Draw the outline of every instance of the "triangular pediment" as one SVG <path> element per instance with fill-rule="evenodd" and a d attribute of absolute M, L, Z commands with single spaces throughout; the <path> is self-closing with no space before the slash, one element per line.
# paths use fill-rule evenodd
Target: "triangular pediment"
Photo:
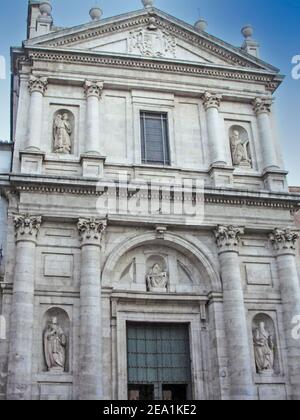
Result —
<path fill-rule="evenodd" d="M 275 68 L 251 56 L 240 49 L 232 46 L 204 32 L 199 33 L 191 26 L 156 9 L 151 9 L 151 11 L 143 10 L 96 22 L 92 22 L 87 24 L 72 28 L 59 30 L 37 38 L 31 39 L 25 42 L 25 47 L 38 47 L 56 49 L 67 51 L 73 50 L 92 53 L 135 56 L 149 58 L 174 60 L 180 62 L 211 64 L 235 67 L 251 68 L 276 72 Z"/>

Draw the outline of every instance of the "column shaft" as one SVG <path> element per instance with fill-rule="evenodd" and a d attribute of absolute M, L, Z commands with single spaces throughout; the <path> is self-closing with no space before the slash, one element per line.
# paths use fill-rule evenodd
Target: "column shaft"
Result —
<path fill-rule="evenodd" d="M 230 386 L 230 398 L 233 400 L 251 400 L 256 399 L 253 381 L 252 368 L 252 363 L 248 330 L 246 312 L 243 293 L 242 283 L 238 250 L 238 245 L 243 229 L 239 228 L 219 226 L 216 232 L 216 236 L 219 247 L 219 256 L 222 282 L 223 284 L 223 296 L 224 318 L 227 346 L 228 366 L 228 370 Z"/>
<path fill-rule="evenodd" d="M 207 128 L 208 132 L 208 138 L 212 163 L 212 164 L 223 165 L 227 165 L 226 159 L 226 155 L 225 146 L 221 132 L 220 121 L 219 109 L 220 103 L 222 97 L 219 95 L 213 94 L 206 92 L 203 97 L 204 105 L 206 112 Z"/>
<path fill-rule="evenodd" d="M 102 338 L 101 313 L 101 295 L 100 272 L 100 246 L 87 245 L 82 247 L 81 279 L 80 294 L 80 335 L 81 339 L 80 344 L 80 398 L 83 400 L 102 399 L 103 392 L 102 387 L 102 350 L 101 346 Z"/>
<path fill-rule="evenodd" d="M 235 252 L 228 252 L 220 254 L 221 273 L 223 284 L 223 299 L 225 328 L 227 340 L 227 344 L 229 367 L 229 371 L 231 390 L 231 398 L 234 400 L 250 400 L 254 399 L 254 391 L 252 375 L 252 366 L 245 306 L 243 294 L 239 260 L 239 255 Z"/>
<path fill-rule="evenodd" d="M 295 244 L 299 234 L 286 230 L 276 229 L 270 238 L 274 245 L 276 252 L 277 266 L 280 284 L 283 312 L 283 320 L 286 343 L 287 358 L 292 395 L 292 399 L 296 400 L 300 400 L 300 339 L 292 335 L 294 326 L 293 319 L 300 316 L 300 284 L 296 265 L 295 252 Z"/>
<path fill-rule="evenodd" d="M 260 143 L 262 148 L 263 160 L 264 166 L 263 170 L 272 169 L 278 169 L 279 168 L 275 145 L 272 130 L 270 118 L 270 112 L 271 108 L 272 100 L 257 98 L 254 102 L 254 109 L 257 115 L 257 119 L 259 134 Z"/>
<path fill-rule="evenodd" d="M 35 259 L 36 242 L 35 241 L 40 224 L 40 218 L 34 218 L 18 216 L 15 221 L 16 226 L 19 231 L 16 247 L 16 262 L 14 278 L 12 306 L 10 326 L 10 332 L 9 371 L 7 390 L 7 398 L 11 400 L 27 400 L 31 399 L 32 352 L 33 334 L 34 306 Z"/>
<path fill-rule="evenodd" d="M 33 148 L 40 149 L 40 140 L 42 129 L 42 120 L 41 115 L 43 100 L 43 96 L 41 92 L 33 91 L 31 95 L 28 124 L 28 148 Z"/>
<path fill-rule="evenodd" d="M 47 87 L 47 79 L 34 77 L 32 76 L 29 81 L 29 90 L 31 94 L 29 110 L 28 123 L 28 132 L 27 149 L 40 150 L 42 131 L 43 101 L 43 96 Z"/>
<path fill-rule="evenodd" d="M 89 96 L 87 99 L 87 136 L 86 153 L 99 153 L 100 146 L 99 125 L 100 124 L 99 119 L 99 99 L 95 96 Z"/>
<path fill-rule="evenodd" d="M 99 400 L 103 399 L 103 389 L 102 350 L 102 325 L 101 302 L 101 241 L 102 233 L 106 226 L 106 221 L 100 221 L 93 218 L 89 219 L 80 219 L 78 223 L 78 228 L 82 244 L 81 249 L 81 275 L 80 298 L 80 400 Z"/>
<path fill-rule="evenodd" d="M 95 155 L 101 155 L 100 132 L 100 122 L 99 105 L 99 101 L 103 88 L 103 82 L 96 82 L 86 81 L 84 86 L 87 99 L 87 107 L 86 130 L 86 148 L 85 153 Z"/>

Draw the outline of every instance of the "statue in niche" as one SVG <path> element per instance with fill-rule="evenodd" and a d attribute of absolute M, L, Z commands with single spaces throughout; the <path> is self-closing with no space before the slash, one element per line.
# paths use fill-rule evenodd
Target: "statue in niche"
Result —
<path fill-rule="evenodd" d="M 50 322 L 44 333 L 44 348 L 45 358 L 48 370 L 54 372 L 64 372 L 65 368 L 66 360 L 66 352 L 67 338 L 62 329 L 59 325 L 56 317 L 52 317 Z"/>
<path fill-rule="evenodd" d="M 71 154 L 71 140 L 72 128 L 68 113 L 60 113 L 55 117 L 54 122 L 53 128 L 54 142 L 54 152 L 58 153 L 67 154 Z"/>
<path fill-rule="evenodd" d="M 247 167 L 251 167 L 252 161 L 251 163 L 251 158 L 249 148 L 249 141 L 248 137 L 247 137 L 243 139 L 241 138 L 241 134 L 236 128 L 232 133 L 230 140 L 231 151 L 233 164 L 234 166 Z"/>
<path fill-rule="evenodd" d="M 274 366 L 275 346 L 273 340 L 273 338 L 270 333 L 266 330 L 264 322 L 259 322 L 258 326 L 254 329 L 253 334 L 254 348 L 256 367 L 259 374 L 274 372 Z"/>
<path fill-rule="evenodd" d="M 147 279 L 147 286 L 149 291 L 164 292 L 167 290 L 168 278 L 167 272 L 163 271 L 162 267 L 157 263 L 152 267 L 152 268 L 147 276 L 146 281 Z"/>

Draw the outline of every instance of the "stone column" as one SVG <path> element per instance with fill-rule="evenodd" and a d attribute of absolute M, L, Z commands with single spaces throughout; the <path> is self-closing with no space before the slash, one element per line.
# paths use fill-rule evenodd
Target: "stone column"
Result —
<path fill-rule="evenodd" d="M 48 83 L 47 78 L 43 77 L 39 77 L 31 76 L 28 83 L 28 87 L 31 95 L 29 111 L 28 124 L 28 134 L 27 149 L 34 151 L 39 151 L 41 142 L 42 130 L 43 101 L 43 97 L 47 88 Z"/>
<path fill-rule="evenodd" d="M 34 311 L 34 295 L 36 242 L 41 223 L 41 217 L 25 215 L 17 215 L 14 220 L 16 232 L 16 260 L 14 278 L 12 306 L 10 321 L 10 341 L 7 394 L 7 398 L 11 400 L 27 400 L 31 399 L 32 351 Z"/>
<path fill-rule="evenodd" d="M 292 232 L 288 229 L 284 230 L 279 229 L 275 229 L 275 231 L 269 236 L 274 248 L 277 261 L 277 267 L 279 276 L 283 311 L 283 319 L 287 350 L 287 355 L 290 381 L 292 390 L 292 398 L 296 400 L 300 400 L 300 340 L 293 336 L 293 329 L 296 325 L 292 323 L 294 317 L 300 316 L 300 284 L 296 266 L 296 242 L 299 236 L 297 233 Z"/>
<path fill-rule="evenodd" d="M 207 128 L 208 132 L 208 139 L 211 153 L 212 163 L 214 165 L 227 165 L 226 158 L 226 154 L 224 141 L 221 133 L 220 120 L 219 109 L 222 98 L 222 96 L 214 93 L 206 92 L 202 98 L 204 107 L 206 111 Z"/>
<path fill-rule="evenodd" d="M 88 219 L 80 219 L 78 223 L 78 227 L 81 243 L 81 274 L 80 297 L 80 372 L 79 376 L 80 386 L 80 400 L 101 400 L 103 396 L 102 375 L 103 377 L 102 364 L 102 332 L 101 309 L 101 241 L 102 235 L 106 227 L 106 220 Z"/>
<path fill-rule="evenodd" d="M 256 399 L 254 389 L 252 374 L 252 364 L 245 306 L 244 301 L 239 256 L 239 249 L 240 235 L 244 233 L 243 228 L 228 226 L 230 227 L 219 226 L 215 232 L 217 243 L 220 263 L 221 277 L 223 285 L 223 300 L 225 331 L 226 335 L 228 359 L 228 371 L 230 387 L 230 398 L 233 400 L 251 400 Z"/>
<path fill-rule="evenodd" d="M 85 81 L 84 88 L 87 100 L 87 110 L 86 129 L 87 127 L 86 136 L 86 146 L 85 153 L 90 155 L 101 155 L 100 132 L 99 104 L 99 100 L 101 96 L 103 89 L 103 82 L 91 81 Z"/>
<path fill-rule="evenodd" d="M 265 171 L 269 169 L 277 169 L 279 168 L 275 145 L 273 138 L 271 123 L 270 119 L 270 115 L 272 103 L 272 98 L 256 98 L 253 103 L 254 110 L 257 116 L 258 127 L 259 133 L 260 143 L 262 148 L 263 160 L 263 168 Z"/>

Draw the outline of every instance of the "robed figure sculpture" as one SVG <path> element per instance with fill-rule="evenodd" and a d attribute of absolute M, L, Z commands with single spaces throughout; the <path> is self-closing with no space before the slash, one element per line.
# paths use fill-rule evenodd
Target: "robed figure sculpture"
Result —
<path fill-rule="evenodd" d="M 254 349 L 256 366 L 258 374 L 266 373 L 274 371 L 274 358 L 275 346 L 271 334 L 266 330 L 264 322 L 260 322 L 257 328 L 253 332 Z"/>
<path fill-rule="evenodd" d="M 67 112 L 62 114 L 58 114 L 55 119 L 53 125 L 54 147 L 54 152 L 59 153 L 66 154 L 70 154 L 72 145 L 71 146 L 71 141 L 72 127 Z"/>
<path fill-rule="evenodd" d="M 59 325 L 56 317 L 53 317 L 50 322 L 44 333 L 44 349 L 46 364 L 49 371 L 63 372 L 65 370 L 66 358 L 66 351 L 67 339 L 62 329 Z"/>

